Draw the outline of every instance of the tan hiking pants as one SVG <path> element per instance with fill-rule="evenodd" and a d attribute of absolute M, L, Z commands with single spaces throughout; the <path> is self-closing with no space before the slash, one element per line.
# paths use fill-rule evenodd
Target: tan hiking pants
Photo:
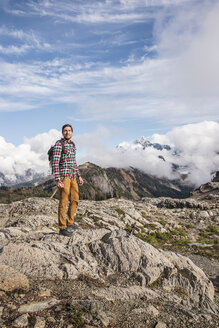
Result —
<path fill-rule="evenodd" d="M 60 188 L 60 198 L 58 210 L 58 219 L 59 229 L 63 229 L 72 224 L 73 224 L 74 220 L 74 215 L 76 211 L 78 205 L 79 197 L 78 185 L 76 179 L 71 178 L 70 180 L 69 176 L 64 182 L 64 188 Z M 67 204 L 69 200 L 69 205 L 67 213 L 67 220 L 65 217 Z M 61 181 L 63 181 L 65 177 L 61 177 Z"/>

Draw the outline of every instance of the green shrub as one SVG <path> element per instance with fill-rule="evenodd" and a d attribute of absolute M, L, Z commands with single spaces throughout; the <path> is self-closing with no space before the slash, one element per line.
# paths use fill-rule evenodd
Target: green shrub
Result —
<path fill-rule="evenodd" d="M 184 236 L 186 236 L 186 232 L 180 227 L 176 227 L 170 232 L 174 235 L 178 235 L 186 237 Z"/>
<path fill-rule="evenodd" d="M 173 239 L 175 240 L 171 243 L 175 244 L 173 245 L 184 246 L 191 242 L 191 240 L 188 240 L 190 239 L 183 237 L 178 238 L 180 239 Z"/>
<path fill-rule="evenodd" d="M 85 322 L 82 316 L 83 316 L 83 312 L 82 308 L 78 306 L 74 308 L 74 312 L 72 314 L 71 312 L 70 319 L 70 323 L 73 324 L 74 328 L 83 328 L 85 323 Z"/>
<path fill-rule="evenodd" d="M 160 243 L 153 234 L 145 234 L 139 233 L 135 235 L 137 236 L 135 237 L 137 237 L 145 242 L 149 243 L 153 246 L 155 247 L 159 247 L 160 245 Z"/>

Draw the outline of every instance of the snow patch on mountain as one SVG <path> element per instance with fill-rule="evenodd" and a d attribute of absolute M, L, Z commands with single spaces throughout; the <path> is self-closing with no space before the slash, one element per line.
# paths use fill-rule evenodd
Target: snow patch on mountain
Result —
<path fill-rule="evenodd" d="M 139 138 L 132 142 L 127 142 L 125 141 L 121 143 L 117 146 L 118 149 L 122 149 L 126 150 L 131 149 L 145 149 L 148 147 L 152 147 L 156 149 L 161 151 L 165 149 L 166 150 L 170 151 L 171 149 L 172 148 L 168 145 L 162 145 L 158 143 L 151 143 L 147 138 L 143 136 Z"/>

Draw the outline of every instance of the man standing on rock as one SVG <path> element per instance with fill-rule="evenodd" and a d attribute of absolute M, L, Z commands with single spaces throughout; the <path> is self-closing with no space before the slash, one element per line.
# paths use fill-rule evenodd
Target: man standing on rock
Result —
<path fill-rule="evenodd" d="M 71 139 L 73 134 L 73 127 L 69 124 L 65 124 L 62 128 L 63 139 L 57 141 L 53 149 L 52 166 L 52 172 L 55 178 L 58 187 L 60 191 L 60 198 L 58 210 L 58 222 L 61 236 L 62 235 L 71 237 L 72 233 L 72 229 L 74 229 L 74 215 L 76 211 L 78 205 L 79 197 L 78 185 L 76 179 L 77 176 L 81 187 L 83 184 L 83 180 L 80 174 L 76 161 L 76 148 L 74 143 Z M 65 217 L 66 207 L 69 200 L 69 205 L 67 213 L 67 220 Z"/>

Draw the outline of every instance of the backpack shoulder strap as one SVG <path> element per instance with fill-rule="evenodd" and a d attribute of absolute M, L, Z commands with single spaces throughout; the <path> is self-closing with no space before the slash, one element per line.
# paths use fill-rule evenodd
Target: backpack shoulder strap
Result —
<path fill-rule="evenodd" d="M 62 147 L 62 152 L 63 152 L 65 147 L 64 142 L 64 140 L 60 139 L 60 140 Z"/>

